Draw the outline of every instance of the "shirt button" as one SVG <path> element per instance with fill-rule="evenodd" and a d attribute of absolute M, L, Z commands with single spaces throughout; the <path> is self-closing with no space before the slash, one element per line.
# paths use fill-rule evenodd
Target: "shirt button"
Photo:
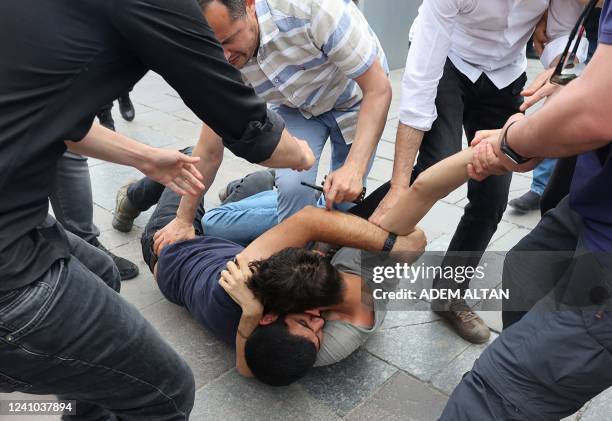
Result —
<path fill-rule="evenodd" d="M 10 342 L 12 342 L 14 339 L 13 335 L 9 335 L 11 334 L 7 335 L 5 339 Z"/>
<path fill-rule="evenodd" d="M 280 84 L 280 79 L 279 78 L 275 78 L 274 81 L 274 82 L 278 84 L 279 82 Z"/>

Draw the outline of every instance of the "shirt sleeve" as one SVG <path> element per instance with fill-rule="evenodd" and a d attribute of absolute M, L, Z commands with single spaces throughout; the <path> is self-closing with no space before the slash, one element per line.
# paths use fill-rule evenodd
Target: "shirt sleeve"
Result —
<path fill-rule="evenodd" d="M 443 74 L 445 63 L 451 48 L 451 38 L 455 26 L 454 19 L 459 13 L 461 9 L 460 1 L 454 0 L 425 0 L 422 5 L 418 17 L 418 23 L 414 28 L 413 37 L 409 51 L 402 83 L 399 117 L 402 123 L 413 128 L 424 131 L 429 131 L 437 117 L 435 102 L 438 84 Z"/>
<path fill-rule="evenodd" d="M 570 34 L 585 7 L 578 0 L 552 0 L 550 3 L 547 24 L 547 34 L 549 41 L 546 45 L 541 57 L 541 61 L 545 68 L 549 68 L 554 63 L 555 59 L 561 55 L 568 42 Z M 585 62 L 588 52 L 588 41 L 584 35 L 577 50 L 577 57 L 580 62 Z M 571 48 L 575 45 L 574 43 Z"/>
<path fill-rule="evenodd" d="M 365 18 L 352 1 L 336 0 L 327 0 L 323 1 L 312 1 L 311 16 L 311 35 L 316 46 L 349 78 L 354 79 L 364 74 L 372 65 L 378 56 L 378 43 Z"/>
<path fill-rule="evenodd" d="M 179 94 L 187 106 L 203 121 L 222 137 L 224 143 L 233 153 L 252 162 L 260 162 L 270 157 L 279 142 L 284 125 L 282 119 L 267 109 L 265 103 L 255 95 L 254 90 L 243 83 L 239 71 L 226 61 L 221 47 L 205 20 L 197 2 L 193 0 L 115 0 L 108 16 L 128 47 L 146 67 L 161 75 Z"/>

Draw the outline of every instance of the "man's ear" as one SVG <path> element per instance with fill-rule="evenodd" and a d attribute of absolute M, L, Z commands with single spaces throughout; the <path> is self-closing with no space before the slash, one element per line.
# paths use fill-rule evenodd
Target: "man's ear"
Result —
<path fill-rule="evenodd" d="M 259 324 L 263 326 L 269 325 L 273 323 L 278 319 L 278 315 L 271 313 L 267 313 L 269 314 L 266 314 L 260 319 Z"/>

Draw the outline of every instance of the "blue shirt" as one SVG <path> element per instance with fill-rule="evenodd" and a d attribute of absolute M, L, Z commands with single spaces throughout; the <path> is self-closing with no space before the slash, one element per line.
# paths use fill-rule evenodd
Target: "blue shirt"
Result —
<path fill-rule="evenodd" d="M 583 217 L 584 225 L 584 234 L 589 248 L 594 251 L 612 251 L 612 148 L 610 144 L 598 150 L 585 153 L 578 157 L 570 191 L 570 206 Z M 599 43 L 612 44 L 612 11 L 610 0 L 606 0 L 602 10 L 600 24 Z"/>
<path fill-rule="evenodd" d="M 228 240 L 205 235 L 192 240 L 172 244 L 164 248 L 158 260 L 157 273 L 157 279 L 160 290 L 168 300 L 178 305 L 186 307 L 192 317 L 219 338 L 230 345 L 235 347 L 235 337 L 241 315 L 241 309 L 219 284 L 220 272 L 225 269 L 227 262 L 233 260 L 244 248 Z"/>

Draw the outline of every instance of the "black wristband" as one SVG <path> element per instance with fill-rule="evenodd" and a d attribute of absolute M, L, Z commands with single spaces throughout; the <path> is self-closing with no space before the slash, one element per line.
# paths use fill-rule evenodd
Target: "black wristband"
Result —
<path fill-rule="evenodd" d="M 383 252 L 390 252 L 393 248 L 395 244 L 397 238 L 396 234 L 390 232 L 386 240 L 382 249 Z"/>

